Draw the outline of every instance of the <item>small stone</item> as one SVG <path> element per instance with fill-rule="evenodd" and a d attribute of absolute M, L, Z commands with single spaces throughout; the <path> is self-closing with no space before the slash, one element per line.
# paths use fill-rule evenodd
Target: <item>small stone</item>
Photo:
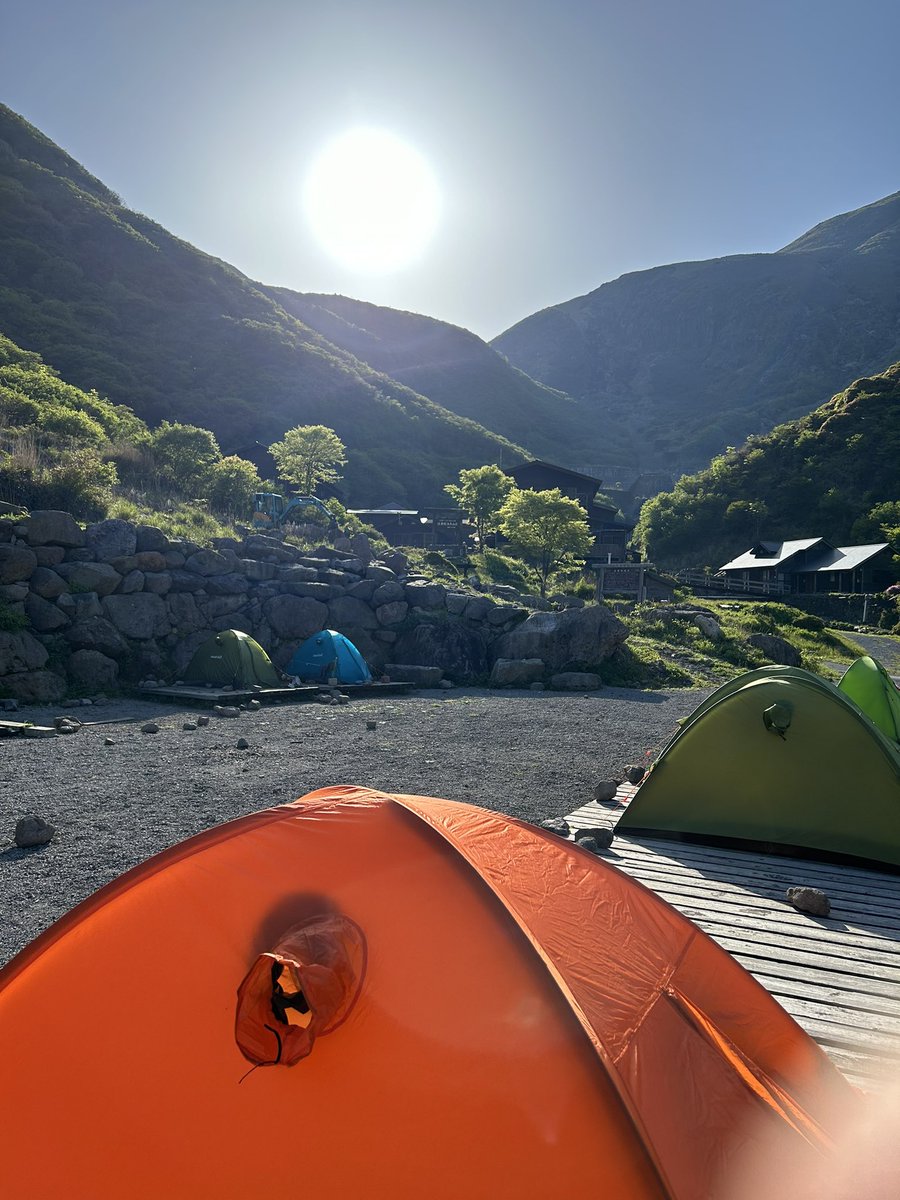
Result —
<path fill-rule="evenodd" d="M 113 739 L 107 736 L 104 740 L 104 746 L 111 746 L 116 744 Z"/>
<path fill-rule="evenodd" d="M 631 765 L 625 768 L 624 775 L 626 781 L 632 784 L 636 784 L 640 783 L 646 773 L 646 768 L 641 765 Z"/>
<path fill-rule="evenodd" d="M 216 705 L 214 708 L 214 712 L 221 717 L 226 718 L 236 718 L 240 716 L 240 708 L 233 706 Z"/>
<path fill-rule="evenodd" d="M 90 698 L 83 698 L 78 702 L 82 706 L 92 706 L 93 702 Z"/>
<path fill-rule="evenodd" d="M 349 696 L 341 694 L 336 698 L 339 705 L 345 705 L 349 703 Z"/>
<path fill-rule="evenodd" d="M 371 719 L 366 721 L 366 729 L 369 731 L 374 731 L 377 727 L 377 721 Z"/>
<path fill-rule="evenodd" d="M 786 896 L 793 907 L 799 911 L 818 916 L 828 916 L 831 909 L 830 901 L 827 896 L 821 889 L 803 886 L 795 886 L 787 889 Z"/>
<path fill-rule="evenodd" d="M 600 854 L 600 847 L 596 840 L 592 837 L 586 836 L 588 837 L 576 838 L 576 845 L 594 854 Z"/>
<path fill-rule="evenodd" d="M 62 700 L 62 707 L 67 708 L 71 708 L 80 706 L 80 700 L 72 698 Z"/>
<path fill-rule="evenodd" d="M 263 686 L 259 684 L 253 684 L 251 688 L 252 692 L 258 693 L 263 691 Z"/>
<path fill-rule="evenodd" d="M 594 792 L 594 800 L 600 803 L 607 803 L 615 800 L 618 787 L 618 781 L 614 780 L 607 780 L 599 782 L 595 787 Z"/>
<path fill-rule="evenodd" d="M 160 732 L 160 726 L 155 722 L 151 721 L 141 725 L 141 732 L 145 734 L 155 734 Z"/>
<path fill-rule="evenodd" d="M 55 834 L 55 829 L 41 818 L 36 816 L 27 816 L 18 821 L 15 828 L 14 839 L 16 845 L 21 848 L 40 846 L 49 843 Z"/>
<path fill-rule="evenodd" d="M 261 710 L 261 701 L 255 699 L 248 702 L 247 709 L 254 712 Z"/>
<path fill-rule="evenodd" d="M 236 744 L 236 748 L 240 750 L 246 750 L 250 748 L 250 744 L 246 738 L 242 737 L 238 739 Z"/>
<path fill-rule="evenodd" d="M 451 680 L 443 679 L 439 681 L 438 687 L 441 689 L 446 690 L 453 689 L 455 685 Z"/>
<path fill-rule="evenodd" d="M 612 843 L 614 835 L 612 829 L 608 826 L 577 829 L 574 834 L 575 843 L 579 842 L 584 838 L 592 838 L 600 849 L 607 849 Z"/>
<path fill-rule="evenodd" d="M 567 838 L 570 832 L 570 827 L 567 821 L 562 818 L 550 818 L 540 822 L 540 827 L 554 833 L 563 838 Z"/>
<path fill-rule="evenodd" d="M 196 722 L 198 727 L 204 727 L 209 725 L 210 721 L 210 717 L 206 714 L 197 716 Z"/>
<path fill-rule="evenodd" d="M 190 721 L 185 721 L 182 725 L 182 731 L 195 731 L 197 728 L 197 723 Z"/>

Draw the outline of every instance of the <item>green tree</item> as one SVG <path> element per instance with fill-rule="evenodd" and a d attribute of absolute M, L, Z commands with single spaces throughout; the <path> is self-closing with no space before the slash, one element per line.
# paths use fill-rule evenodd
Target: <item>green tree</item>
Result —
<path fill-rule="evenodd" d="M 221 460 L 222 455 L 215 437 L 209 430 L 186 424 L 164 422 L 152 433 L 150 443 L 157 464 L 162 474 L 180 491 L 186 494 L 195 492 L 205 485 L 211 468 Z"/>
<path fill-rule="evenodd" d="M 233 517 L 242 515 L 246 518 L 250 514 L 253 494 L 262 489 L 262 484 L 254 463 L 233 455 L 224 457 L 209 469 L 206 480 L 206 495 L 212 508 Z"/>
<path fill-rule="evenodd" d="M 486 465 L 481 467 L 461 470 L 459 474 L 459 484 L 447 484 L 443 490 L 475 521 L 479 546 L 483 549 L 485 536 L 498 528 L 500 511 L 515 486 L 513 479 L 495 465 Z"/>
<path fill-rule="evenodd" d="M 571 565 L 589 552 L 593 539 L 587 521 L 586 511 L 577 501 L 563 495 L 559 489 L 540 491 L 525 489 L 511 492 L 500 512 L 500 528 L 513 545 L 535 568 L 538 574 L 541 596 L 545 596 L 548 577 L 554 570 Z"/>
<path fill-rule="evenodd" d="M 346 462 L 345 446 L 333 430 L 323 425 L 297 426 L 287 431 L 282 440 L 274 443 L 268 447 L 277 464 L 280 476 L 286 481 L 297 484 L 303 494 L 312 495 L 319 483 L 336 481 L 341 477 L 336 468 Z"/>

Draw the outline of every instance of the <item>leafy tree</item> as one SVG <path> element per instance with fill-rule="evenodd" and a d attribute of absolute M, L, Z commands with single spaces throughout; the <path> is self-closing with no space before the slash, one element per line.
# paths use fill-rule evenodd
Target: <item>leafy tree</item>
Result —
<path fill-rule="evenodd" d="M 486 534 L 498 529 L 500 511 L 515 486 L 513 479 L 495 465 L 486 465 L 481 467 L 461 470 L 459 474 L 459 484 L 447 484 L 443 490 L 475 521 L 479 546 L 483 547 Z"/>
<path fill-rule="evenodd" d="M 280 477 L 299 486 L 303 494 L 312 495 L 319 483 L 336 481 L 341 477 L 336 468 L 346 462 L 345 446 L 333 430 L 323 425 L 297 426 L 287 431 L 281 441 L 273 443 L 268 449 L 277 463 Z"/>
<path fill-rule="evenodd" d="M 206 483 L 210 470 L 222 457 L 216 438 L 209 430 L 190 425 L 163 421 L 151 436 L 151 447 L 162 474 L 182 493 L 195 492 Z"/>
<path fill-rule="evenodd" d="M 535 566 L 538 575 L 541 596 L 546 595 L 547 579 L 554 570 L 571 564 L 588 553 L 593 541 L 585 510 L 577 501 L 563 495 L 559 489 L 540 491 L 525 489 L 511 492 L 500 512 L 500 528 L 517 550 Z"/>
<path fill-rule="evenodd" d="M 214 509 L 232 516 L 237 516 L 249 514 L 254 493 L 263 487 L 254 463 L 233 455 L 222 458 L 210 468 L 205 482 L 207 499 Z"/>

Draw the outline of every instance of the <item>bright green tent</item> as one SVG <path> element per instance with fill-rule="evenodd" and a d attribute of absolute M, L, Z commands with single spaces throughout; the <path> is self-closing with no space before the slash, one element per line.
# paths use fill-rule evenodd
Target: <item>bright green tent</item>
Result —
<path fill-rule="evenodd" d="M 194 655 L 183 676 L 183 682 L 224 687 L 248 687 L 257 684 L 267 687 L 281 687 L 283 683 L 265 650 L 251 637 L 242 631 L 230 629 L 216 634 L 201 645 Z"/>
<path fill-rule="evenodd" d="M 884 667 L 870 656 L 863 656 L 856 660 L 844 673 L 838 685 L 839 690 L 854 701 L 870 718 L 885 735 L 894 741 L 900 743 L 900 693 Z"/>
<path fill-rule="evenodd" d="M 864 859 L 900 867 L 900 747 L 886 738 L 857 705 L 831 684 L 799 668 L 761 668 L 730 681 L 705 701 L 670 741 L 618 823 L 619 833 L 753 844 L 784 853 L 799 852 Z"/>

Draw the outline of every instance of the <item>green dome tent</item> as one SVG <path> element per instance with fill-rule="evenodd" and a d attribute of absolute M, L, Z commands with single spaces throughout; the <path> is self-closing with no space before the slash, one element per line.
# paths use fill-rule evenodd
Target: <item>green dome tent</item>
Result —
<path fill-rule="evenodd" d="M 762 668 L 731 680 L 701 704 L 667 745 L 617 825 L 620 833 L 728 843 L 746 843 L 783 853 L 861 859 L 900 868 L 900 751 L 849 698 L 830 683 L 798 668 Z"/>
<path fill-rule="evenodd" d="M 230 629 L 214 635 L 197 650 L 183 675 L 183 681 L 187 683 L 225 687 L 247 687 L 257 684 L 267 687 L 283 687 L 282 680 L 264 649 L 251 637 L 242 631 Z"/>
<path fill-rule="evenodd" d="M 839 690 L 855 702 L 888 738 L 900 744 L 900 693 L 884 667 L 870 656 L 861 656 L 845 671 L 838 685 Z"/>

